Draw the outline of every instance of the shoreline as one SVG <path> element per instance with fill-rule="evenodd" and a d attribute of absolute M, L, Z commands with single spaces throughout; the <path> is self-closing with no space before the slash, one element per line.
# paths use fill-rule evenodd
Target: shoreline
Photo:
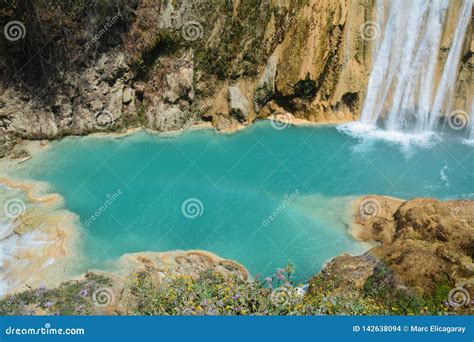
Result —
<path fill-rule="evenodd" d="M 80 235 L 81 229 L 80 224 L 77 220 L 77 214 L 70 212 L 65 208 L 60 209 L 51 207 L 63 204 L 63 199 L 60 194 L 54 193 L 48 193 L 48 186 L 46 183 L 31 181 L 19 181 L 9 176 L 7 171 L 7 177 L 0 173 L 0 183 L 12 188 L 22 191 L 32 203 L 49 205 L 52 209 L 51 215 L 55 213 L 63 211 L 69 214 L 64 216 L 73 231 L 61 232 L 64 241 L 58 248 L 63 254 L 58 256 L 66 261 L 73 258 L 79 254 L 76 247 L 80 245 Z M 213 127 L 208 123 L 201 123 L 178 131 L 164 132 L 151 131 L 141 128 L 133 128 L 121 133 L 96 133 L 84 136 L 77 136 L 77 138 L 88 137 L 111 138 L 118 138 L 130 136 L 140 131 L 144 131 L 148 134 L 173 137 L 189 130 L 194 130 L 209 129 Z M 43 141 L 35 141 L 23 140 L 15 147 L 27 149 L 33 157 L 42 152 L 51 146 Z M 306 120 L 293 118 L 289 121 L 282 121 L 278 118 L 268 118 L 264 120 L 284 122 L 283 123 L 296 126 L 314 126 L 333 125 L 333 123 L 317 123 Z M 50 270 L 43 271 L 46 273 L 55 273 L 54 281 L 58 283 L 70 279 L 66 273 L 62 274 L 60 268 L 52 266 Z M 135 253 L 125 253 L 112 262 L 118 264 L 121 259 L 130 254 L 158 254 L 162 255 L 173 254 L 174 250 L 168 251 L 142 251 Z M 347 229 L 347 233 L 356 241 L 367 242 L 358 231 L 354 229 L 355 221 Z M 356 197 L 352 205 L 352 214 L 357 215 L 357 204 L 363 199 L 369 197 L 381 197 L 377 195 L 364 195 Z M 0 159 L 0 163 L 4 162 L 10 166 L 10 168 L 14 168 L 23 162 L 6 157 Z M 234 133 L 253 125 L 243 127 L 236 131 L 227 133 L 215 132 L 218 134 L 225 134 Z M 388 196 L 383 197 L 399 201 L 404 201 L 404 200 Z M 331 261 L 335 256 L 325 261 L 322 268 Z M 19 292 L 21 288 L 15 288 L 10 293 Z M 245 269 L 245 265 L 240 264 L 236 261 L 230 260 L 233 262 L 240 265 Z M 200 251 L 204 253 L 213 253 L 209 251 Z M 65 240 L 69 240 L 69 244 L 64 243 Z M 98 271 L 105 272 L 104 270 L 99 269 Z M 366 251 L 370 250 L 369 246 Z"/>
<path fill-rule="evenodd" d="M 88 137 L 93 138 L 125 138 L 139 132 L 145 132 L 146 134 L 167 137 L 176 137 L 189 131 L 200 130 L 213 130 L 215 134 L 228 135 L 240 132 L 252 127 L 255 123 L 267 121 L 270 122 L 277 122 L 291 126 L 300 127 L 309 127 L 330 126 L 353 122 L 353 120 L 331 121 L 317 122 L 299 118 L 295 118 L 292 114 L 288 113 L 269 117 L 258 119 L 250 123 L 240 124 L 233 128 L 227 128 L 223 130 L 218 130 L 209 122 L 202 121 L 186 127 L 177 130 L 163 131 L 158 131 L 144 127 L 132 127 L 120 132 L 111 131 L 109 132 L 97 132 L 81 135 L 66 135 L 50 139 L 41 139 L 37 140 L 21 139 L 19 143 L 15 145 L 13 149 L 7 153 L 4 157 L 0 158 L 0 163 L 4 160 L 10 159 L 13 163 L 14 160 L 10 158 L 12 151 L 24 149 L 31 153 L 29 157 L 17 160 L 15 164 L 26 162 L 38 152 L 37 150 L 45 150 L 49 148 L 49 144 L 58 141 L 69 138 L 84 138 Z M 35 146 L 31 147 L 32 144 L 39 144 L 44 146 Z"/>
<path fill-rule="evenodd" d="M 31 204 L 46 205 L 50 211 L 41 215 L 42 222 L 50 222 L 52 218 L 61 215 L 61 226 L 56 229 L 56 234 L 50 235 L 50 242 L 56 244 L 52 248 L 43 251 L 39 248 L 35 247 L 43 257 L 36 263 L 39 265 L 33 277 L 29 277 L 29 270 L 22 274 L 21 270 L 16 270 L 15 274 L 26 281 L 9 288 L 2 295 L 17 293 L 25 290 L 25 286 L 34 287 L 45 285 L 49 287 L 54 287 L 62 282 L 83 276 L 87 266 L 87 260 L 78 271 L 74 271 L 74 266 L 71 270 L 67 265 L 77 264 L 77 258 L 81 258 L 80 250 L 82 235 L 82 229 L 77 215 L 63 207 L 64 202 L 60 194 L 49 194 L 47 184 L 40 182 L 15 180 L 2 177 L 0 183 L 6 185 L 23 192 Z M 240 274 L 246 274 L 246 278 L 251 278 L 252 274 L 247 270 L 245 265 L 234 260 L 222 258 L 211 251 L 203 250 L 169 250 L 165 251 L 141 251 L 134 253 L 127 252 L 111 261 L 111 269 L 104 267 L 92 270 L 104 273 L 110 273 L 114 275 L 125 275 L 125 271 L 129 271 L 138 268 L 141 264 L 137 260 L 144 255 L 155 260 L 162 259 L 167 259 L 177 253 L 197 253 L 213 260 L 223 260 L 234 268 L 240 269 Z M 27 247 L 20 255 L 35 253 Z M 336 255 L 323 262 L 323 267 L 333 259 Z M 49 264 L 43 267 L 44 260 L 54 260 Z M 354 241 L 358 241 L 350 234 L 349 229 L 345 230 Z M 17 221 L 23 220 L 21 216 Z M 306 278 L 303 282 L 310 281 Z M 42 232 L 41 228 L 36 232 Z M 363 250 L 369 250 L 369 246 Z M 21 232 L 16 234 L 21 236 Z"/>

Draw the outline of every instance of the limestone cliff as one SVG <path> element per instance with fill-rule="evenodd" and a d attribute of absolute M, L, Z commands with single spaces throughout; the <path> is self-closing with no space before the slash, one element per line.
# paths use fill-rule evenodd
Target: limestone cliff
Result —
<path fill-rule="evenodd" d="M 380 196 L 366 196 L 356 202 L 354 219 L 355 225 L 354 234 L 357 238 L 367 241 L 374 240 L 382 243 L 360 256 L 345 255 L 337 257 L 330 261 L 322 271 L 312 279 L 310 291 L 318 291 L 318 284 L 322 279 L 326 283 L 334 283 L 337 279 L 335 292 L 346 294 L 351 291 L 355 296 L 365 295 L 371 291 L 386 291 L 388 296 L 394 297 L 400 293 L 413 293 L 435 297 L 443 285 L 451 289 L 452 298 L 442 298 L 453 302 L 453 306 L 470 307 L 470 299 L 459 304 L 455 301 L 474 297 L 474 266 L 473 262 L 474 242 L 474 202 L 469 199 L 442 202 L 434 199 L 422 198 L 406 201 Z M 456 291 L 465 297 L 456 299 L 454 295 Z"/>
<path fill-rule="evenodd" d="M 107 130 L 119 130 L 139 126 L 161 131 L 180 129 L 204 121 L 210 121 L 218 130 L 227 130 L 248 124 L 260 117 L 290 112 L 296 117 L 318 122 L 339 122 L 357 119 L 360 113 L 371 68 L 373 52 L 373 37 L 364 35 L 365 24 L 375 18 L 374 0 L 309 0 L 183 1 L 171 0 L 111 1 L 101 5 L 70 2 L 62 5 L 19 0 L 0 9 L 0 21 L 5 25 L 15 20 L 24 24 L 21 38 L 2 36 L 0 44 L 0 61 L 4 67 L 0 75 L 0 156 L 19 138 L 49 138 Z M 472 92 L 472 21 L 466 35 L 455 103 L 456 107 L 470 111 Z M 449 10 L 440 59 L 444 60 L 456 25 L 455 18 L 461 0 L 453 0 Z"/>

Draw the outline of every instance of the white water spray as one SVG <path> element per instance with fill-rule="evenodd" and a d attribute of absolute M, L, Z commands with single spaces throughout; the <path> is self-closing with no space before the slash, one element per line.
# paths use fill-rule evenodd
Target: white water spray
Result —
<path fill-rule="evenodd" d="M 465 34 L 471 15 L 472 0 L 462 0 L 458 16 L 457 27 L 452 37 L 452 41 L 441 79 L 436 83 L 440 47 L 446 20 L 446 15 L 450 2 L 446 0 L 393 0 L 389 2 L 376 1 L 376 13 L 378 17 L 388 10 L 388 15 L 376 19 L 382 33 L 376 48 L 376 55 L 367 90 L 367 94 L 361 116 L 361 123 L 374 125 L 383 124 L 387 130 L 394 131 L 419 133 L 435 129 L 441 116 L 449 113 L 451 109 Z"/>

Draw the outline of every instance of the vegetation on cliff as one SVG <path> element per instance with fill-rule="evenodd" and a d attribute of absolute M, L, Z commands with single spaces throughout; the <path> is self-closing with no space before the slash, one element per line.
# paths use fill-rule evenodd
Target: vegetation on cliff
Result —
<path fill-rule="evenodd" d="M 305 293 L 301 285 L 296 287 L 291 281 L 292 266 L 283 269 L 279 269 L 273 277 L 246 281 L 233 276 L 227 278 L 218 272 L 206 271 L 195 277 L 184 275 L 174 275 L 162 286 L 158 287 L 153 283 L 150 273 L 143 271 L 134 273 L 129 277 L 126 288 L 117 293 L 112 292 L 112 279 L 90 273 L 82 281 L 72 281 L 61 284 L 58 288 L 49 290 L 43 289 L 31 290 L 8 296 L 0 300 L 0 315 L 86 315 L 90 314 L 147 315 L 433 315 L 472 314 L 472 308 L 452 306 L 446 299 L 451 286 L 444 283 L 438 284 L 436 294 L 432 296 L 421 296 L 400 291 L 394 293 L 388 286 L 376 283 L 376 276 L 368 280 L 364 287 L 364 293 L 355 297 L 350 291 L 345 294 L 338 291 L 339 282 L 322 278 L 312 281 L 310 293 Z M 104 302 L 98 302 L 97 291 L 104 291 L 108 296 Z"/>

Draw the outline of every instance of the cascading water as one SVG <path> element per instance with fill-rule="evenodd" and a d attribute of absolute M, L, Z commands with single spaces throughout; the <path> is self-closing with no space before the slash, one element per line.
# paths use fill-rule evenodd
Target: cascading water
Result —
<path fill-rule="evenodd" d="M 440 80 L 436 77 L 439 66 L 439 55 L 446 19 L 446 14 L 451 1 L 445 0 L 394 0 L 389 2 L 376 0 L 376 15 L 381 34 L 375 46 L 375 59 L 368 85 L 367 93 L 361 116 L 361 123 L 374 125 L 381 124 L 389 131 L 409 132 L 418 133 L 435 129 L 440 117 L 446 113 L 450 114 L 465 34 L 471 15 L 472 0 L 462 0 L 459 12 L 456 30 L 451 37 L 452 41 L 449 53 Z"/>

